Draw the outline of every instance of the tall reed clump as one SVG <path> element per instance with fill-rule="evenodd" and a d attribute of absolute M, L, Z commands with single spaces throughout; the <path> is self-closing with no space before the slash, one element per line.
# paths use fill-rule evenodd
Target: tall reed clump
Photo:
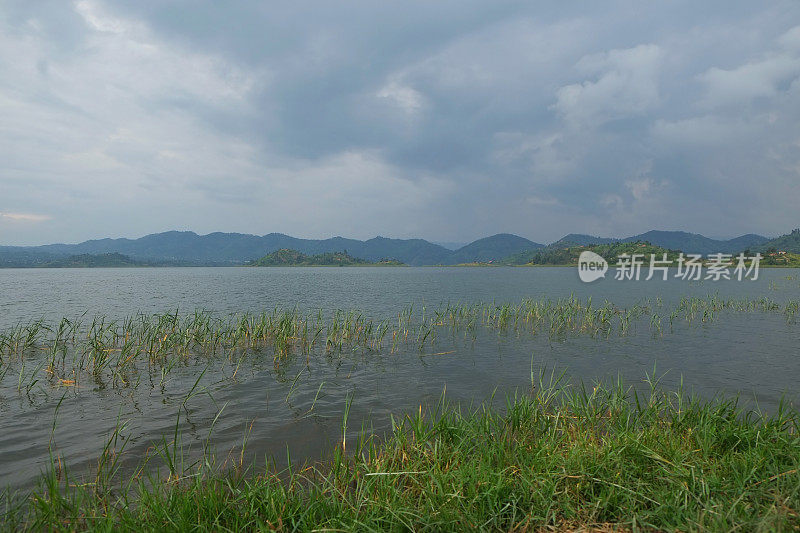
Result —
<path fill-rule="evenodd" d="M 770 417 L 744 411 L 733 400 L 706 401 L 660 390 L 655 384 L 641 394 L 619 382 L 608 385 L 567 387 L 540 379 L 532 394 L 510 397 L 503 412 L 486 407 L 466 411 L 444 401 L 395 421 L 393 430 L 382 442 L 364 435 L 353 448 L 340 444 L 330 462 L 278 472 L 229 472 L 206 469 L 207 461 L 178 477 L 170 470 L 169 480 L 125 483 L 121 491 L 98 490 L 92 484 L 67 486 L 51 481 L 28 499 L 28 505 L 6 508 L 5 521 L 8 528 L 36 530 L 86 529 L 123 530 L 251 530 L 255 529 L 349 531 L 453 530 L 532 531 L 556 529 L 685 530 L 794 530 L 800 526 L 800 441 L 797 412 L 782 408 Z"/>

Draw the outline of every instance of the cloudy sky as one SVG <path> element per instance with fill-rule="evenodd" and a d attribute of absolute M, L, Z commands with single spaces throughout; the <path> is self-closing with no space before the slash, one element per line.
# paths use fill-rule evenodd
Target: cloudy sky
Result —
<path fill-rule="evenodd" d="M 257 233 L 282 232 L 301 237 L 420 237 L 442 241 L 465 241 L 500 232 L 512 232 L 539 242 L 550 242 L 569 232 L 621 237 L 653 229 L 685 230 L 722 238 L 752 232 L 773 236 L 800 225 L 800 2 L 590 2 L 470 1 L 336 2 L 202 1 L 4 0 L 0 5 L 0 244 L 36 244 L 144 234 L 174 229 Z"/>

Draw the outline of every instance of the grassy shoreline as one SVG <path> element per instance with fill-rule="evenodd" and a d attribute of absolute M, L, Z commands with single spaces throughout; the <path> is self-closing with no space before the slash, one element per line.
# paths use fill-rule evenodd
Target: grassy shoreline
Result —
<path fill-rule="evenodd" d="M 530 392 L 509 399 L 505 408 L 462 409 L 444 401 L 400 418 L 386 437 L 348 431 L 349 396 L 341 428 L 342 439 L 330 460 L 279 471 L 263 464 L 247 468 L 238 450 L 219 461 L 205 444 L 200 458 L 186 454 L 177 430 L 152 443 L 148 457 L 127 456 L 120 426 L 115 430 L 89 478 L 73 478 L 51 439 L 51 466 L 32 495 L 0 497 L 0 526 L 9 530 L 338 530 L 464 530 L 529 531 L 579 529 L 624 530 L 790 530 L 800 528 L 800 418 L 795 408 L 782 408 L 770 416 L 744 410 L 729 400 L 702 401 L 677 391 L 663 391 L 653 382 L 645 395 L 620 383 L 591 387 L 563 385 L 560 379 L 532 375 Z M 227 361 L 236 369 L 245 357 L 272 357 L 276 368 L 298 356 L 344 357 L 348 353 L 420 355 L 442 335 L 460 334 L 473 339 L 478 329 L 559 339 L 567 336 L 624 337 L 637 325 L 657 336 L 712 322 L 725 313 L 766 313 L 794 325 L 800 315 L 800 301 L 779 303 L 768 298 L 730 299 L 709 296 L 665 304 L 657 297 L 626 308 L 574 298 L 525 300 L 515 303 L 450 304 L 436 309 L 402 309 L 395 318 L 378 320 L 358 311 L 302 312 L 296 308 L 221 316 L 205 312 L 138 315 L 118 320 L 95 317 L 83 321 L 31 322 L 0 332 L 0 376 L 20 395 L 40 391 L 46 397 L 70 387 L 101 383 L 111 389 L 137 389 L 143 375 L 165 380 L 174 367 L 195 362 Z M 142 465 L 132 472 L 119 470 L 122 456 Z M 179 412 L 203 377 L 201 373 Z"/>
<path fill-rule="evenodd" d="M 541 378 L 530 394 L 509 398 L 503 412 L 484 407 L 466 411 L 444 401 L 395 421 L 393 430 L 382 442 L 364 433 L 358 442 L 342 441 L 328 462 L 281 471 L 217 468 L 207 456 L 181 471 L 173 468 L 159 476 L 112 480 L 113 476 L 97 475 L 98 483 L 78 484 L 53 471 L 43 477 L 42 486 L 20 506 L 6 505 L 4 520 L 6 529 L 41 530 L 200 530 L 233 531 L 261 529 L 349 531 L 464 530 L 525 531 L 560 530 L 791 530 L 800 527 L 800 438 L 797 412 L 782 408 L 769 417 L 741 410 L 735 401 L 719 399 L 705 402 L 678 392 L 665 392 L 652 382 L 649 393 L 638 393 L 620 383 L 591 387 L 561 387 L 557 379 L 545 384 Z M 346 412 L 341 429 L 346 433 Z"/>

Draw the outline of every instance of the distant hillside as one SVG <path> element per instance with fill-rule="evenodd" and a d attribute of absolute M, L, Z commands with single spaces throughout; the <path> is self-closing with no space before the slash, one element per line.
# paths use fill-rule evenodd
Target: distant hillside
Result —
<path fill-rule="evenodd" d="M 410 265 L 424 265 L 441 264 L 451 255 L 451 251 L 422 239 L 394 239 L 383 237 L 376 237 L 365 241 L 354 241 L 359 245 L 354 247 L 349 245 L 344 248 L 352 255 L 374 261 L 378 261 L 388 256 Z"/>
<path fill-rule="evenodd" d="M 543 245 L 515 235 L 509 234 L 499 234 L 492 236 L 477 240 L 453 252 L 447 259 L 447 264 L 454 264 L 476 262 L 498 261 L 510 255 L 529 250 L 543 248 Z"/>
<path fill-rule="evenodd" d="M 133 260 L 130 257 L 117 253 L 95 255 L 91 254 L 86 254 L 74 255 L 49 261 L 38 266 L 48 268 L 89 268 L 112 267 L 132 267 L 151 266 L 147 263 Z"/>
<path fill-rule="evenodd" d="M 706 255 L 712 253 L 737 253 L 749 247 L 758 246 L 768 241 L 767 237 L 753 234 L 749 234 L 727 240 L 712 239 L 699 234 L 695 234 L 681 231 L 662 231 L 652 230 L 645 233 L 621 239 L 597 237 L 579 234 L 570 234 L 557 241 L 549 246 L 563 248 L 578 245 L 608 244 L 616 242 L 648 242 L 664 248 L 690 253 Z"/>
<path fill-rule="evenodd" d="M 549 247 L 558 248 L 567 248 L 573 246 L 584 246 L 598 244 L 608 244 L 619 241 L 619 239 L 598 237 L 582 234 L 569 234 L 561 239 L 549 245 Z"/>
<path fill-rule="evenodd" d="M 35 248 L 0 246 L 0 268 L 23 268 L 36 267 L 61 257 L 57 254 L 50 253 L 41 251 Z"/>
<path fill-rule="evenodd" d="M 795 229 L 790 233 L 762 243 L 757 246 L 750 246 L 749 249 L 753 252 L 759 251 L 763 254 L 770 252 L 777 252 L 782 251 L 800 254 L 800 229 Z"/>
<path fill-rule="evenodd" d="M 767 241 L 767 237 L 751 234 L 745 235 L 729 240 L 718 240 L 709 238 L 702 235 L 678 231 L 658 231 L 654 230 L 622 240 L 623 242 L 646 241 L 658 246 L 670 249 L 680 250 L 687 253 L 703 254 L 718 253 L 734 253 L 739 252 L 745 248 L 758 245 Z"/>
<path fill-rule="evenodd" d="M 735 252 L 739 252 L 747 248 L 759 246 L 768 241 L 769 239 L 760 235 L 752 234 L 749 234 L 725 241 L 730 245 L 731 253 Z M 726 250 L 727 253 L 730 250 Z"/>
<path fill-rule="evenodd" d="M 61 255 L 45 252 L 22 250 L 8 250 L 8 247 L 0 247 L 0 268 L 77 268 L 110 267 L 155 266 L 173 266 L 173 264 L 165 261 L 159 262 L 136 261 L 127 256 L 118 253 Z"/>
<path fill-rule="evenodd" d="M 619 255 L 624 254 L 643 254 L 648 261 L 651 253 L 661 258 L 665 252 L 668 260 L 675 260 L 678 256 L 678 252 L 644 242 L 636 242 L 616 242 L 608 244 L 596 244 L 585 246 L 559 247 L 549 246 L 543 249 L 529 251 L 513 255 L 504 259 L 502 263 L 508 265 L 577 265 L 580 253 L 587 250 L 593 251 L 608 261 L 610 265 L 615 264 Z"/>
<path fill-rule="evenodd" d="M 761 262 L 761 266 L 770 266 L 789 267 L 796 268 L 800 267 L 800 254 L 786 251 L 778 251 L 776 252 L 766 251 Z"/>
<path fill-rule="evenodd" d="M 256 260 L 249 262 L 248 266 L 264 267 L 277 266 L 352 266 L 375 265 L 386 265 L 399 266 L 403 264 L 395 260 L 383 260 L 378 262 L 374 262 L 350 256 L 347 252 L 331 252 L 314 255 L 306 255 L 296 250 L 286 249 L 281 249 Z"/>

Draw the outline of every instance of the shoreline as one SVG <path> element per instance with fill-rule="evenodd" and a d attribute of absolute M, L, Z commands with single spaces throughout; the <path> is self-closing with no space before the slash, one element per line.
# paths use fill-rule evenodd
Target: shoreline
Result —
<path fill-rule="evenodd" d="M 140 471 L 124 479 L 108 464 L 118 451 L 109 449 L 93 483 L 74 483 L 54 462 L 41 479 L 41 488 L 14 504 L 6 493 L 5 527 L 18 530 L 70 530 L 77 529 L 164 530 L 210 529 L 347 530 L 458 530 L 469 529 L 519 531 L 548 529 L 663 530 L 793 529 L 800 525 L 800 440 L 797 411 L 787 409 L 770 416 L 739 409 L 735 401 L 715 400 L 705 402 L 678 392 L 662 391 L 650 380 L 650 393 L 637 394 L 620 382 L 602 386 L 565 388 L 551 374 L 549 383 L 541 375 L 529 394 L 508 397 L 505 412 L 485 407 L 466 411 L 442 398 L 438 404 L 405 415 L 382 441 L 365 433 L 337 444 L 330 459 L 310 465 L 292 465 L 281 471 L 242 466 L 222 467 L 210 455 L 181 469 L 182 455 L 153 478 Z M 347 434 L 347 407 L 340 427 Z"/>

